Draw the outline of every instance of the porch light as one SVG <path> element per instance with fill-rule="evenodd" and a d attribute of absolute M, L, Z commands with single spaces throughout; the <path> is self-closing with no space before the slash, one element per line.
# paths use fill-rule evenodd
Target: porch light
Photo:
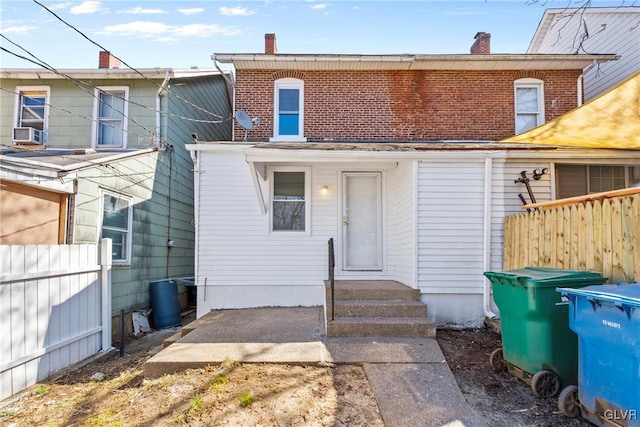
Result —
<path fill-rule="evenodd" d="M 326 195 L 328 192 L 328 187 L 329 186 L 325 185 L 321 187 L 321 193 L 322 195 Z"/>

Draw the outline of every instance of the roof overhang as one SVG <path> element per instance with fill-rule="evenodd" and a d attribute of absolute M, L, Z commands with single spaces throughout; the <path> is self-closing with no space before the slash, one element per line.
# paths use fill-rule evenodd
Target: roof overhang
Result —
<path fill-rule="evenodd" d="M 147 69 L 137 70 L 141 73 L 128 69 L 57 69 L 56 72 L 44 69 L 0 69 L 0 78 L 5 79 L 65 79 L 69 77 L 75 78 L 92 79 L 156 79 L 165 79 L 167 72 L 171 73 L 172 69 Z"/>
<path fill-rule="evenodd" d="M 458 161 L 483 158 L 505 159 L 510 158 L 557 160 L 570 163 L 596 159 L 606 161 L 627 162 L 635 164 L 640 160 L 640 151 L 634 151 L 560 147 L 545 145 L 490 143 L 337 143 L 250 143 L 228 142 L 200 142 L 196 144 L 187 144 L 186 149 L 192 152 L 222 153 L 243 155 L 248 163 L 271 163 L 286 162 L 297 163 L 356 162 L 366 163 L 375 162 L 392 162 L 406 160 L 444 160 Z"/>
<path fill-rule="evenodd" d="M 211 55 L 214 61 L 233 64 L 236 70 L 288 70 L 315 71 L 350 70 L 354 71 L 371 70 L 449 70 L 476 71 L 515 70 L 581 70 L 593 62 L 600 63 L 621 59 L 619 55 L 611 54 L 589 54 L 581 55 L 559 54 L 500 54 L 478 55 L 462 54 L 442 55 L 337 55 L 315 54 L 228 54 L 221 53 Z"/>

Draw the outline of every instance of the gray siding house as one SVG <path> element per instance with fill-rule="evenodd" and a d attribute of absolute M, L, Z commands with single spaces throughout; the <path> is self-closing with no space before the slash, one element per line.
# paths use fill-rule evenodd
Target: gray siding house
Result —
<path fill-rule="evenodd" d="M 189 70 L 155 69 L 133 70 L 109 67 L 108 60 L 106 67 L 98 69 L 76 70 L 0 69 L 0 142 L 3 146 L 0 158 L 0 175 L 3 185 L 0 191 L 0 245 L 97 243 L 100 238 L 113 239 L 112 308 L 116 326 L 120 311 L 127 313 L 126 330 L 131 331 L 130 313 L 150 306 L 149 282 L 162 279 L 194 276 L 194 219 L 193 162 L 184 145 L 193 142 L 193 135 L 210 140 L 227 140 L 231 138 L 231 106 L 226 76 L 215 70 Z"/>
<path fill-rule="evenodd" d="M 527 54 L 558 54 L 613 53 L 620 56 L 620 60 L 599 64 L 591 64 L 585 69 L 584 80 L 584 101 L 588 101 L 619 84 L 640 70 L 640 7 L 636 6 L 630 7 L 615 7 L 555 8 L 546 10 L 530 43 Z"/>

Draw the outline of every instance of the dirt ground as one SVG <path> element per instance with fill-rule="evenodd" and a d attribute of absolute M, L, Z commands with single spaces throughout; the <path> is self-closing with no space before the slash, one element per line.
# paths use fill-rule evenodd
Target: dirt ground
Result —
<path fill-rule="evenodd" d="M 52 378 L 0 403 L 0 426 L 152 426 L 161 425 L 218 426 L 363 426 L 372 427 L 384 425 L 363 369 L 358 366 L 321 367 L 254 364 L 239 364 L 231 360 L 219 365 L 148 380 L 143 377 L 143 362 L 160 349 L 159 345 L 167 334 L 160 331 L 127 342 L 123 359 L 115 352 Z M 489 353 L 499 346 L 499 336 L 487 328 L 457 331 L 438 330 L 438 341 L 465 398 L 487 421 L 489 426 L 590 426 L 586 421 L 566 419 L 557 412 L 555 399 L 539 399 L 534 396 L 527 385 L 505 373 L 495 373 L 488 366 Z"/>

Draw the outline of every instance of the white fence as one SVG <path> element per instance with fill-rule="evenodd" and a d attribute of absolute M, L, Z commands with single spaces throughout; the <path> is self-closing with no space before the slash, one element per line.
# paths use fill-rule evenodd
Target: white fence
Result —
<path fill-rule="evenodd" d="M 111 241 L 106 239 L 101 242 L 99 255 L 97 245 L 74 245 L 0 246 L 0 332 L 0 400 L 8 397 L 83 359 L 111 348 Z"/>

